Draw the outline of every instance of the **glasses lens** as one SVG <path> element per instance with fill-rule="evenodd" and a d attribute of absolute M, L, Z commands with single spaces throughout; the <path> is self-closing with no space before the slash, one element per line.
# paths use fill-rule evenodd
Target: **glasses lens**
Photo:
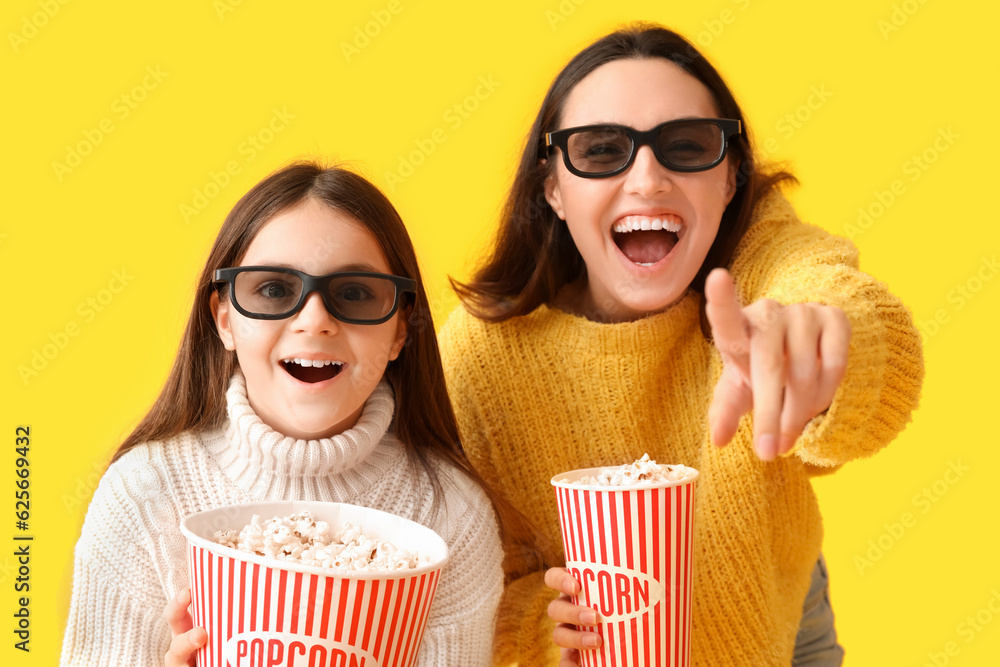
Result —
<path fill-rule="evenodd" d="M 393 308 L 396 298 L 396 288 L 394 283 L 386 278 L 367 276 L 334 277 L 329 284 L 329 295 L 330 301 L 335 310 L 345 317 L 356 320 L 377 320 L 386 316 Z"/>
<path fill-rule="evenodd" d="M 278 315 L 292 311 L 299 300 L 302 289 L 302 281 L 298 276 L 284 272 L 261 270 L 249 270 L 239 272 L 236 277 L 233 298 L 240 307 L 251 313 L 267 315 Z"/>
<path fill-rule="evenodd" d="M 581 172 L 593 174 L 609 172 L 619 168 L 627 162 L 632 150 L 632 140 L 623 130 L 609 127 L 575 132 L 567 138 L 567 154 L 573 167 Z"/>
<path fill-rule="evenodd" d="M 693 168 L 709 165 L 721 158 L 725 143 L 722 129 L 713 123 L 701 122 L 669 124 L 662 128 L 656 139 L 656 148 L 669 165 L 684 168 Z"/>

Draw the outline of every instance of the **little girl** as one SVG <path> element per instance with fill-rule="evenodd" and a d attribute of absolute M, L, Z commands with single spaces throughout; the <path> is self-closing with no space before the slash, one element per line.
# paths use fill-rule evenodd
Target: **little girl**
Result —
<path fill-rule="evenodd" d="M 443 572 L 421 645 L 419 665 L 488 665 L 491 653 L 494 617 L 502 589 L 501 548 L 496 518 L 486 489 L 461 452 L 455 419 L 446 392 L 433 324 L 412 245 L 397 211 L 377 188 L 353 172 L 301 162 L 277 172 L 251 189 L 227 216 L 199 280 L 193 308 L 172 373 L 152 409 L 116 453 L 91 502 L 76 550 L 72 598 L 61 658 L 62 665 L 159 665 L 184 664 L 206 638 L 202 629 L 185 632 L 188 574 L 180 520 L 188 514 L 230 504 L 294 499 L 343 502 L 375 508 L 417 521 L 435 530 L 449 545 L 451 559 Z M 176 640 L 163 616 L 167 602 Z"/>
<path fill-rule="evenodd" d="M 699 469 L 695 521 L 691 664 L 697 667 L 839 666 L 842 652 L 836 642 L 820 556 L 823 524 L 809 478 L 880 450 L 903 428 L 916 404 L 923 373 L 919 338 L 907 309 L 883 285 L 859 270 L 857 251 L 849 242 L 800 222 L 775 185 L 790 175 L 763 172 L 756 162 L 749 127 L 730 90 L 706 59 L 682 37 L 658 26 L 641 25 L 608 35 L 578 53 L 555 79 L 532 126 L 503 212 L 495 245 L 469 283 L 457 286 L 463 301 L 440 333 L 446 373 L 468 458 L 530 520 L 534 537 L 509 545 L 505 594 L 499 613 L 496 664 L 529 666 L 570 664 L 603 639 L 569 626 L 595 624 L 596 612 L 567 600 L 580 586 L 567 572 L 550 478 L 571 469 L 628 463 L 647 452 L 661 463 L 681 463 Z"/>

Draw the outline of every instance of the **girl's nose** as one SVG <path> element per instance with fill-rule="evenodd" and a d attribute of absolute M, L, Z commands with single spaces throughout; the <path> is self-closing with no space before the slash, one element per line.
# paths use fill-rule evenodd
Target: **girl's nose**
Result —
<path fill-rule="evenodd" d="M 650 146 L 641 146 L 638 150 L 632 164 L 626 172 L 624 185 L 626 192 L 648 198 L 667 191 L 672 187 L 672 173 L 658 161 Z"/>
<path fill-rule="evenodd" d="M 339 322 L 326 308 L 324 301 L 319 293 L 314 292 L 308 295 L 302 308 L 292 319 L 292 330 L 298 332 L 305 332 L 317 334 L 334 334 L 339 328 Z"/>

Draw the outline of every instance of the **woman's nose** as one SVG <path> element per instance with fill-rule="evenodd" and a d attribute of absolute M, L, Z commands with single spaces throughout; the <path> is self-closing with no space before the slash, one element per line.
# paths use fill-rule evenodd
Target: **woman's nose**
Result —
<path fill-rule="evenodd" d="M 645 197 L 649 197 L 669 190 L 672 186 L 672 173 L 658 161 L 650 146 L 641 146 L 638 150 L 632 164 L 625 173 L 625 188 L 627 192 Z"/>

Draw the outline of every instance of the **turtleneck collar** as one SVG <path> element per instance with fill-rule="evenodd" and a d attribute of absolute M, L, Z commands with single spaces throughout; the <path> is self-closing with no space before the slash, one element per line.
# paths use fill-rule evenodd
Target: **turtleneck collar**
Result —
<path fill-rule="evenodd" d="M 248 492 L 264 487 L 285 486 L 296 478 L 338 475 L 356 466 L 368 457 L 390 428 L 395 406 L 394 393 L 384 378 L 366 402 L 358 422 L 350 429 L 332 437 L 308 441 L 285 436 L 266 425 L 250 406 L 243 374 L 237 370 L 226 393 L 228 419 L 221 432 L 214 437 L 202 438 L 205 448 L 224 472 L 238 487 Z"/>

